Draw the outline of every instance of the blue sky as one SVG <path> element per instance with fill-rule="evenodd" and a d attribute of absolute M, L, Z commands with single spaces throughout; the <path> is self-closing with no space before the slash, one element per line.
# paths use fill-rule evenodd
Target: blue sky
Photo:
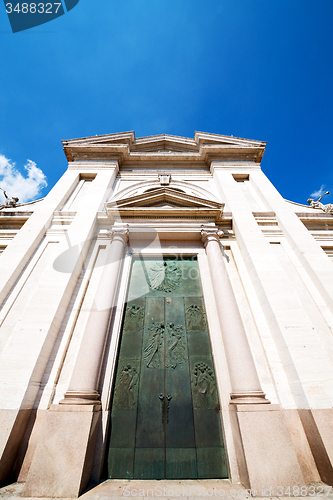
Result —
<path fill-rule="evenodd" d="M 80 0 L 77 6 L 65 15 L 49 23 L 20 33 L 12 34 L 4 6 L 0 5 L 0 156 L 0 175 L 10 175 L 14 192 L 16 180 L 22 184 L 28 175 L 29 198 L 44 196 L 64 172 L 67 165 L 60 140 L 65 139 L 134 130 L 137 137 L 164 133 L 192 137 L 195 130 L 268 141 L 262 169 L 285 198 L 304 204 L 311 193 L 322 188 L 332 191 L 322 201 L 333 202 L 333 158 L 332 135 L 333 99 L 333 0 L 166 0 Z M 13 171 L 13 162 L 21 176 Z M 47 177 L 47 188 L 43 174 Z"/>

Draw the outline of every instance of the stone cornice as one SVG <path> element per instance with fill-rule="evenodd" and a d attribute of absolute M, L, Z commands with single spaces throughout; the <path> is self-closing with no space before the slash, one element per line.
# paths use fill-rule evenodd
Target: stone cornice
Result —
<path fill-rule="evenodd" d="M 114 134 L 63 141 L 64 150 L 67 158 L 70 163 L 78 161 L 119 161 L 120 165 L 128 162 L 138 167 L 144 164 L 149 164 L 162 161 L 168 164 L 176 162 L 197 164 L 201 163 L 210 166 L 212 159 L 231 161 L 244 161 L 260 163 L 265 150 L 266 142 L 257 141 L 199 132 L 195 133 L 194 139 L 167 135 L 151 136 L 136 139 L 132 131 L 119 134 Z"/>

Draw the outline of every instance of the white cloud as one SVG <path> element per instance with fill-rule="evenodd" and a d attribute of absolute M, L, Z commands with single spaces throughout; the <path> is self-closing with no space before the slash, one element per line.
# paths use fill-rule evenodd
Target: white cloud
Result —
<path fill-rule="evenodd" d="M 36 199 L 40 193 L 41 189 L 47 186 L 47 182 L 45 174 L 37 167 L 35 162 L 28 160 L 24 168 L 27 172 L 26 178 L 16 169 L 15 164 L 4 156 L 0 154 L 0 187 L 6 191 L 9 196 L 19 198 L 19 203 L 24 203 Z M 0 203 L 4 200 L 3 192 L 0 190 Z"/>
<path fill-rule="evenodd" d="M 312 193 L 310 195 L 311 198 L 317 198 L 324 194 L 326 191 L 326 187 L 325 185 L 321 185 L 320 189 L 316 191 L 315 191 Z"/>

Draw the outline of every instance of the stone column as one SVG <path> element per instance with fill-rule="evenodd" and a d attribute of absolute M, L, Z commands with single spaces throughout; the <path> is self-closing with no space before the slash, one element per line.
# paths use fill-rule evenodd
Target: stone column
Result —
<path fill-rule="evenodd" d="M 231 403 L 240 404 L 270 403 L 266 398 L 262 390 L 244 327 L 228 275 L 223 255 L 221 251 L 218 232 L 217 228 L 201 230 L 201 234 L 206 250 L 218 313 L 223 339 L 229 371 L 232 389 L 231 398 Z"/>
<path fill-rule="evenodd" d="M 98 287 L 92 309 L 89 316 L 70 383 L 64 399 L 59 404 L 79 404 L 87 405 L 96 404 L 100 404 L 99 398 L 98 387 L 101 366 L 109 325 L 110 318 L 120 273 L 128 239 L 128 230 L 123 227 L 112 229 L 112 240 L 109 249 L 104 269 Z"/>

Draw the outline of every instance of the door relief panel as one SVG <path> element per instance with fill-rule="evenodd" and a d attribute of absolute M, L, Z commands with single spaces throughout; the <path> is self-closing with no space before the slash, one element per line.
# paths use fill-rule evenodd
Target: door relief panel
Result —
<path fill-rule="evenodd" d="M 217 390 L 197 262 L 192 259 L 177 261 L 173 259 L 134 259 L 125 311 L 112 405 L 108 455 L 107 460 L 108 477 L 113 478 L 155 479 L 222 478 L 228 477 L 221 428 Z"/>

